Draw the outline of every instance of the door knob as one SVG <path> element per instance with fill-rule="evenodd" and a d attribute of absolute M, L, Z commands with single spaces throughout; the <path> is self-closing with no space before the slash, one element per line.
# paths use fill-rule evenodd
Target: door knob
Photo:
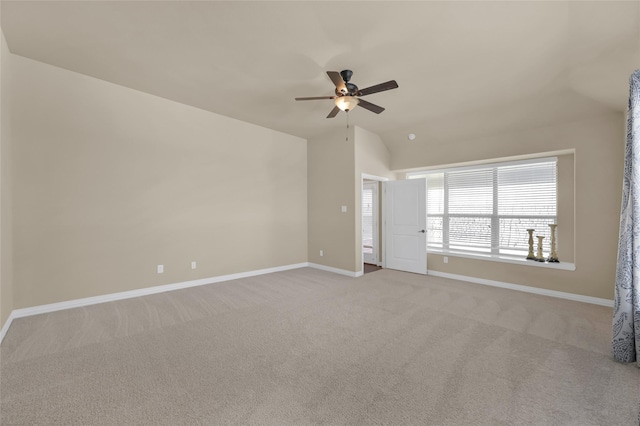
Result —
<path fill-rule="evenodd" d="M 418 231 L 421 233 L 426 233 L 426 230 L 422 229 L 424 230 Z"/>

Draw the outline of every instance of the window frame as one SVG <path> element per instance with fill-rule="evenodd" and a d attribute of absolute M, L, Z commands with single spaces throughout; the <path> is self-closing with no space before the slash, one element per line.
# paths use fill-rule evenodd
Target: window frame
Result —
<path fill-rule="evenodd" d="M 442 217 L 442 247 L 436 248 L 427 244 L 427 252 L 431 254 L 437 254 L 449 256 L 488 260 L 505 261 L 511 263 L 525 263 L 529 265 L 544 266 L 549 266 L 560 269 L 575 270 L 575 266 L 571 263 L 550 264 L 527 261 L 525 256 L 500 252 L 511 248 L 500 245 L 500 219 L 528 219 L 549 220 L 557 223 L 558 214 L 558 156 L 565 153 L 555 153 L 545 155 L 516 159 L 494 160 L 463 165 L 452 165 L 441 167 L 435 167 L 406 173 L 405 179 L 424 178 L 430 174 L 443 173 L 443 210 L 441 214 L 428 214 L 428 217 Z M 497 179 L 498 167 L 534 164 L 538 164 L 544 162 L 555 162 L 556 166 L 555 195 L 555 215 L 542 215 L 498 214 L 498 199 L 497 194 L 498 190 Z M 482 170 L 492 169 L 493 177 L 493 208 L 491 214 L 485 214 L 449 213 L 448 187 L 446 172 L 472 170 Z M 488 251 L 479 252 L 457 248 L 452 249 L 450 245 L 448 220 L 452 217 L 487 218 L 491 220 L 491 244 Z"/>

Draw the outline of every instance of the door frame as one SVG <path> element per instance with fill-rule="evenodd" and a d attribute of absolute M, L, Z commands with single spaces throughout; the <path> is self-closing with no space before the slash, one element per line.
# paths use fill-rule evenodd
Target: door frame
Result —
<path fill-rule="evenodd" d="M 369 174 L 365 173 L 361 173 L 359 201 L 360 207 L 360 229 L 358 230 L 359 238 L 359 244 L 361 255 L 361 271 L 364 272 L 364 255 L 362 245 L 362 209 L 362 203 L 364 186 L 365 180 L 368 180 L 382 182 L 389 181 L 389 178 Z M 382 248 L 378 250 L 378 266 L 384 266 L 384 258 L 385 240 L 384 238 L 385 234 L 384 225 L 382 228 L 382 235 L 378 234 L 378 238 L 381 239 L 381 244 L 378 246 Z M 384 219 L 384 210 L 384 208 L 378 218 L 378 224 L 383 223 Z M 382 194 L 380 190 L 380 186 L 379 184 L 378 193 L 378 205 L 381 206 Z M 381 261 L 381 256 L 382 258 L 382 264 Z"/>

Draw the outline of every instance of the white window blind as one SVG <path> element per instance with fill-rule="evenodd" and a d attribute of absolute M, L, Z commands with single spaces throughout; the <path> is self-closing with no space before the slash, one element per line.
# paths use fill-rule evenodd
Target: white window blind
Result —
<path fill-rule="evenodd" d="M 407 178 L 427 178 L 427 250 L 501 256 L 526 256 L 528 249 L 528 234 L 525 229 L 536 229 L 535 235 L 544 235 L 549 242 L 550 232 L 548 224 L 557 223 L 557 158 L 540 159 L 442 170 L 410 174 Z"/>

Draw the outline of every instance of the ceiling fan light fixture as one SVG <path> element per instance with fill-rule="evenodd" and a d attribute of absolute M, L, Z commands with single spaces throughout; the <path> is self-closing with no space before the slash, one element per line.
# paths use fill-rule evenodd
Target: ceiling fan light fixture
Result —
<path fill-rule="evenodd" d="M 356 107 L 357 106 L 359 102 L 358 98 L 357 98 L 353 96 L 340 96 L 335 99 L 335 104 L 340 110 L 345 111 L 349 111 Z"/>

